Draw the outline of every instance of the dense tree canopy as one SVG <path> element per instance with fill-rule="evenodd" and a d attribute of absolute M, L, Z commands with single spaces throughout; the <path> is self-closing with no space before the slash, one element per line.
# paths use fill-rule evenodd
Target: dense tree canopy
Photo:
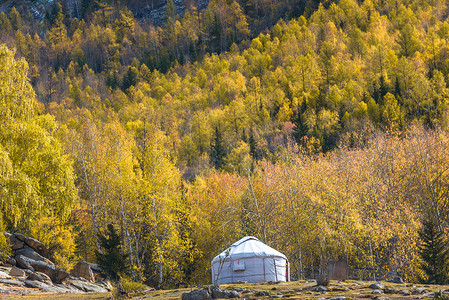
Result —
<path fill-rule="evenodd" d="M 163 28 L 136 19 L 124 3 L 83 1 L 79 19 L 69 15 L 58 4 L 41 25 L 15 10 L 0 16 L 0 42 L 0 78 L 0 226 L 7 230 L 26 231 L 52 245 L 58 260 L 73 256 L 94 262 L 102 249 L 101 233 L 110 225 L 119 228 L 128 269 L 119 274 L 160 288 L 210 282 L 209 261 L 226 246 L 244 235 L 254 235 L 287 255 L 294 266 L 318 266 L 329 260 L 347 258 L 350 268 L 377 268 L 415 280 L 424 276 L 418 241 L 422 222 L 430 214 L 443 233 L 448 233 L 449 95 L 449 27 L 446 1 L 391 0 L 379 1 L 300 1 L 291 12 L 284 2 L 212 0 L 204 10 L 189 5 L 181 17 L 170 0 Z M 297 271 L 296 277 L 308 275 Z"/>

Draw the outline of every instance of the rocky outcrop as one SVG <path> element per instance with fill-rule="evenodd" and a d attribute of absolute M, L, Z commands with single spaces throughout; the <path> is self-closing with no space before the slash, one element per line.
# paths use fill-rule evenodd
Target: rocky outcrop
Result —
<path fill-rule="evenodd" d="M 79 261 L 75 266 L 70 272 L 70 275 L 88 280 L 90 282 L 94 282 L 95 280 L 93 272 L 91 267 L 89 263 L 83 261 Z"/>
<path fill-rule="evenodd" d="M 67 271 L 60 268 L 52 261 L 53 255 L 43 243 L 37 240 L 18 233 L 4 233 L 11 245 L 11 256 L 7 258 L 5 265 L 0 268 L 0 285 L 5 284 L 11 286 L 20 286 L 21 288 L 36 289 L 47 292 L 58 293 L 84 293 L 88 292 L 103 293 L 110 291 L 112 287 L 108 284 L 104 282 L 104 278 L 102 270 L 98 265 L 85 262 L 78 262 L 75 266 L 70 275 Z M 95 282 L 96 277 L 100 279 L 100 282 Z"/>

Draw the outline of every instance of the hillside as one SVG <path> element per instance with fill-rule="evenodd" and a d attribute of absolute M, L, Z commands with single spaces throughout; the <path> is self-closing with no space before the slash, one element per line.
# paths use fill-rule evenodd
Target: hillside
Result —
<path fill-rule="evenodd" d="M 167 1 L 161 27 L 132 13 L 143 1 L 90 1 L 78 18 L 71 14 L 65 1 L 53 2 L 42 19 L 27 16 L 27 5 L 0 14 L 0 203 L 0 230 L 23 233 L 48 244 L 54 249 L 55 261 L 69 269 L 73 260 L 102 261 L 98 253 L 115 253 L 122 263 L 109 273 L 160 289 L 210 283 L 210 259 L 241 237 L 251 234 L 285 254 L 294 266 L 314 268 L 332 260 L 345 259 L 351 269 L 373 268 L 401 276 L 409 282 L 447 283 L 447 251 L 432 252 L 432 247 L 447 248 L 449 224 L 449 88 L 449 4 L 444 0 L 322 1 L 293 2 L 212 0 L 203 8 L 187 2 L 183 14 L 178 10 L 180 2 Z M 311 278 L 310 269 L 294 270 L 294 278 Z M 6 258 L 8 253 L 0 236 L 0 253 Z M 433 258 L 433 267 L 442 267 L 435 276 L 429 269 Z M 114 248 L 104 241 L 115 237 Z M 439 244 L 425 244 L 435 238 Z"/>

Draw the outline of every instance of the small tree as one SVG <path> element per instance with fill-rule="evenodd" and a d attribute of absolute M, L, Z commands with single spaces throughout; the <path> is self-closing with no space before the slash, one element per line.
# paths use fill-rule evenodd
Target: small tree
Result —
<path fill-rule="evenodd" d="M 97 260 L 99 264 L 113 280 L 119 280 L 119 273 L 120 273 L 126 270 L 126 261 L 127 255 L 123 254 L 121 250 L 121 237 L 116 231 L 112 224 L 108 224 L 107 229 L 107 234 L 99 234 L 99 242 L 103 253 L 96 252 Z"/>
<path fill-rule="evenodd" d="M 425 283 L 438 284 L 447 284 L 449 280 L 448 268 L 449 258 L 448 243 L 444 235 L 444 233 L 439 227 L 435 219 L 428 219 L 423 222 L 423 227 L 420 233 L 419 233 L 421 241 L 420 250 L 420 255 L 423 261 L 421 268 L 425 273 L 427 278 L 422 279 Z"/>
<path fill-rule="evenodd" d="M 218 128 L 216 126 L 213 141 L 211 147 L 210 155 L 210 159 L 212 164 L 216 169 L 220 169 L 224 162 L 224 158 L 226 157 L 226 151 L 223 144 L 223 140 L 221 134 L 221 133 Z"/>

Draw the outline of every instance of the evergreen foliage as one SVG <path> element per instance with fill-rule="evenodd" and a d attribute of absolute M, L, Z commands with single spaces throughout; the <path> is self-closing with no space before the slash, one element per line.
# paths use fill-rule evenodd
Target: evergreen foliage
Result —
<path fill-rule="evenodd" d="M 218 127 L 216 127 L 215 130 L 214 134 L 213 141 L 211 144 L 211 148 L 210 153 L 211 164 L 218 170 L 222 167 L 224 162 L 224 158 L 226 157 L 226 151 L 224 145 L 224 141 L 223 141 L 221 133 Z"/>
<path fill-rule="evenodd" d="M 449 283 L 449 244 L 446 236 L 439 226 L 435 219 L 430 218 L 423 221 L 423 226 L 419 234 L 421 239 L 420 250 L 420 255 L 423 261 L 421 267 L 426 276 L 422 280 L 426 283 L 443 285 Z"/>
<path fill-rule="evenodd" d="M 116 230 L 112 224 L 107 224 L 107 231 L 103 234 L 99 234 L 99 240 L 102 252 L 96 252 L 98 264 L 102 267 L 111 278 L 116 281 L 119 280 L 120 276 L 127 268 L 127 255 L 123 254 L 122 247 L 122 236 L 118 234 Z"/>

